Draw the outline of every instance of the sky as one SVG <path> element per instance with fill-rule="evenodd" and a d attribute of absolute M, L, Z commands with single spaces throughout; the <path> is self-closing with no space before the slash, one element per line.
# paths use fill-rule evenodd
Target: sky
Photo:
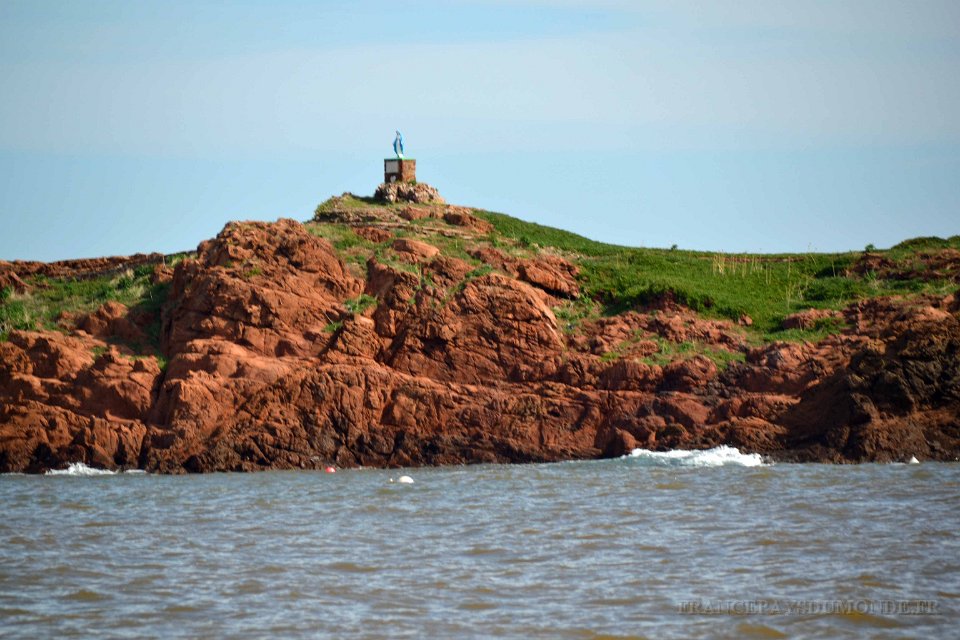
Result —
<path fill-rule="evenodd" d="M 495 210 L 617 244 L 706 250 L 779 252 L 834 251 L 889 246 L 916 236 L 960 234 L 960 6 L 956 0 L 565 0 L 259 1 L 0 0 L 0 259 L 46 260 L 191 249 L 234 219 L 309 219 L 317 203 L 346 191 L 369 196 L 380 181 L 396 128 L 402 131 L 420 180 L 434 185 L 449 202 Z"/>

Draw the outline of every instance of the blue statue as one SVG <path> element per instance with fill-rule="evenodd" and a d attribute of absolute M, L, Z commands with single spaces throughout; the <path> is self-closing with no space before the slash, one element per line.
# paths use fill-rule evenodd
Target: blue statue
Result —
<path fill-rule="evenodd" d="M 395 139 L 393 143 L 393 147 L 394 151 L 398 158 L 402 159 L 404 157 L 404 153 L 403 138 L 401 133 L 397 129 Z"/>

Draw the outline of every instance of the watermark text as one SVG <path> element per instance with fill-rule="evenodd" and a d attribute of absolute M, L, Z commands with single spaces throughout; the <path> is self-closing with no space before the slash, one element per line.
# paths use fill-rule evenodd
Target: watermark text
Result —
<path fill-rule="evenodd" d="M 847 615 L 857 614 L 887 616 L 918 616 L 937 615 L 941 613 L 938 602 L 933 600 L 871 600 L 867 599 L 855 600 L 808 600 L 759 599 L 755 600 L 696 600 L 677 603 L 677 612 L 681 614 L 694 615 L 772 616 Z"/>

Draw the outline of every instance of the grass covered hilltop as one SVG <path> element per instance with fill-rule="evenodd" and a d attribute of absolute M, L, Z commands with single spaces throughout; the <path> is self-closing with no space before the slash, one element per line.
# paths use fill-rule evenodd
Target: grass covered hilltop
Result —
<path fill-rule="evenodd" d="M 845 323 L 838 317 L 817 318 L 803 328 L 783 326 L 786 317 L 808 309 L 840 310 L 857 301 L 884 296 L 914 297 L 923 294 L 942 296 L 955 292 L 960 281 L 960 236 L 915 238 L 883 251 L 869 245 L 865 250 L 842 253 L 745 254 L 625 247 L 598 242 L 570 232 L 529 222 L 500 213 L 471 208 L 468 213 L 490 224 L 461 231 L 444 219 L 445 205 L 397 203 L 387 204 L 345 193 L 319 205 L 308 230 L 331 241 L 344 260 L 362 267 L 371 255 L 389 259 L 392 238 L 409 237 L 429 242 L 448 254 L 467 261 L 481 269 L 488 267 L 470 251 L 477 247 L 490 247 L 519 260 L 545 254 L 558 256 L 579 267 L 580 295 L 553 308 L 570 331 L 582 320 L 644 307 L 667 296 L 707 317 L 730 319 L 744 325 L 751 342 L 814 340 L 842 330 Z M 356 230 L 369 225 L 391 232 L 380 243 L 358 234 Z"/>
<path fill-rule="evenodd" d="M 427 185 L 410 186 L 427 201 L 390 202 L 346 194 L 320 203 L 311 222 L 235 222 L 191 253 L 41 263 L 0 261 L 0 471 L 39 471 L 77 461 L 104 467 L 135 467 L 164 472 L 533 461 L 616 456 L 634 448 L 706 447 L 727 444 L 780 459 L 834 461 L 955 459 L 960 451 L 960 327 L 956 293 L 960 279 L 960 237 L 911 239 L 889 249 L 830 254 L 751 255 L 620 247 L 498 213 L 444 204 Z"/>

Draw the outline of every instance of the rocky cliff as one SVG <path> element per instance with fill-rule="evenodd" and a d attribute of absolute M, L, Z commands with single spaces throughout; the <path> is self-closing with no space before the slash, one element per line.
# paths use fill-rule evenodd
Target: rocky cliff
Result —
<path fill-rule="evenodd" d="M 384 205 L 336 198 L 308 225 L 290 220 L 233 223 L 173 267 L 157 263 L 147 275 L 165 298 L 152 308 L 107 301 L 86 312 L 61 312 L 52 326 L 10 330 L 0 345 L 0 472 L 38 472 L 80 460 L 94 466 L 173 472 L 545 461 L 620 456 L 634 448 L 700 448 L 727 444 L 782 460 L 846 462 L 921 459 L 955 460 L 960 454 L 960 312 L 954 295 L 915 294 L 854 300 L 841 309 L 800 312 L 783 320 L 788 329 L 833 320 L 837 329 L 809 340 L 769 341 L 749 331 L 750 320 L 694 311 L 668 292 L 626 309 L 569 317 L 571 305 L 593 304 L 574 255 L 498 236 L 490 222 L 468 209 L 446 205 Z M 15 297 L 49 284 L 35 276 L 42 266 L 0 262 L 0 280 L 16 285 Z"/>

